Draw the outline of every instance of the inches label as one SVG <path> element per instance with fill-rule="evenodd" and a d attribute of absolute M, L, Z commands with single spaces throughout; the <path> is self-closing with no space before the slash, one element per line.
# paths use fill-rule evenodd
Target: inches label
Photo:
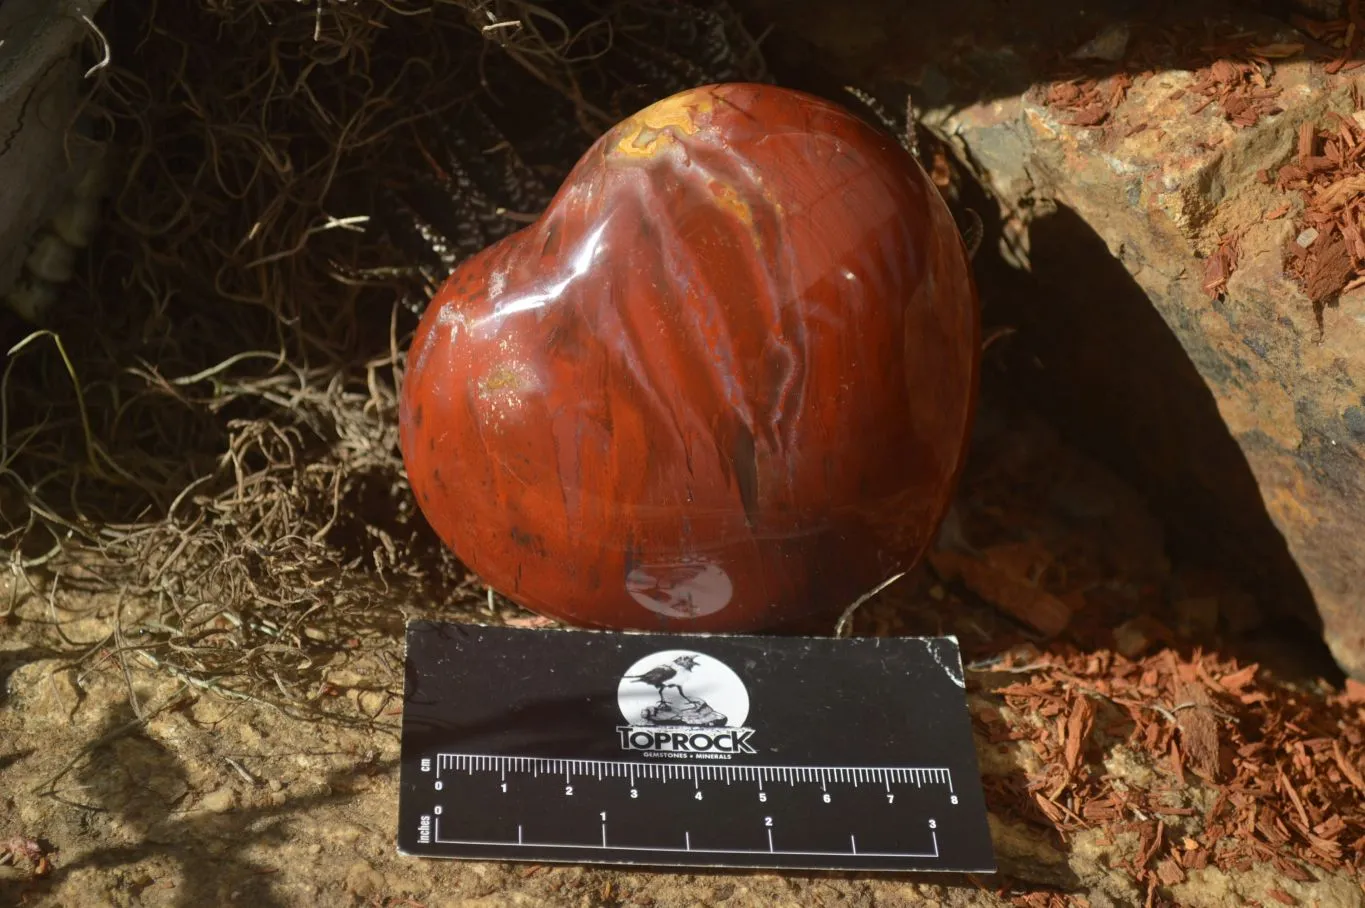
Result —
<path fill-rule="evenodd" d="M 408 625 L 398 844 L 403 854 L 428 857 L 654 865 L 991 872 L 995 870 L 956 641 L 951 638 L 818 638 L 616 633 L 413 622 Z"/>

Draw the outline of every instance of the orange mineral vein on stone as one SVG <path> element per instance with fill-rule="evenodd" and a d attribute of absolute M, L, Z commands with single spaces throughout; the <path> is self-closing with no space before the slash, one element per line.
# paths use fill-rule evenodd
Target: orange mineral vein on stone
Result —
<path fill-rule="evenodd" d="M 921 168 L 898 143 L 835 104 L 764 84 L 704 86 L 659 102 L 617 125 L 588 149 L 539 220 L 462 264 L 436 295 L 413 338 L 401 398 L 401 444 L 410 481 L 424 514 L 448 547 L 490 586 L 527 608 L 580 626 L 685 631 L 827 630 L 850 601 L 919 560 L 947 509 L 964 456 L 976 392 L 979 348 L 978 306 L 967 254 L 949 212 Z"/>

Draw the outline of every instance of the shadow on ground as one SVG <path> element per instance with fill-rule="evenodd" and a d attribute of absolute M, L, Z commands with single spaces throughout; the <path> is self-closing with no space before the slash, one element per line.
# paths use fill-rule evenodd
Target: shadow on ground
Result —
<path fill-rule="evenodd" d="M 287 797 L 274 806 L 245 806 L 222 812 L 184 807 L 192 791 L 184 762 L 165 744 L 146 734 L 127 703 L 109 712 L 93 739 L 109 739 L 80 759 L 72 771 L 72 777 L 44 795 L 84 814 L 83 826 L 102 813 L 134 844 L 97 847 L 70 861 L 58 857 L 49 876 L 26 881 L 0 881 L 0 903 L 16 905 L 58 889 L 72 877 L 92 868 L 113 873 L 150 860 L 159 872 L 123 876 L 122 886 L 136 902 L 147 887 L 176 887 L 174 905 L 184 908 L 233 903 L 275 908 L 287 905 L 274 885 L 278 869 L 247 856 L 248 849 L 287 843 L 294 834 L 289 821 L 323 804 L 344 802 L 349 795 L 332 792 L 357 772 L 378 773 L 396 771 L 396 760 L 380 760 L 327 774 L 317 790 L 323 793 Z"/>

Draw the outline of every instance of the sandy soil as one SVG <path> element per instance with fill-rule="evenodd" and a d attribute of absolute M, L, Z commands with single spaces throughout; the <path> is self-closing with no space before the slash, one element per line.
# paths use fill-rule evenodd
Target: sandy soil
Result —
<path fill-rule="evenodd" d="M 1103 828 L 1063 839 L 1041 824 L 1021 824 L 1000 793 L 1023 783 L 1039 762 L 1018 742 L 999 742 L 984 719 L 1026 727 L 1037 718 L 1003 709 L 989 670 L 975 671 L 971 696 L 982 766 L 992 793 L 993 829 L 1002 873 L 996 877 L 952 878 L 894 875 L 631 872 L 583 867 L 429 861 L 399 857 L 394 844 L 401 693 L 401 619 L 418 615 L 489 621 L 526 619 L 511 607 L 480 615 L 400 603 L 367 633 L 327 652 L 324 630 L 314 642 L 328 665 L 314 705 L 327 716 L 299 715 L 196 687 L 147 666 L 128 636 L 122 651 L 105 643 L 116 625 L 132 629 L 152 615 L 152 604 L 36 586 L 10 589 L 15 608 L 0 641 L 0 840 L 11 852 L 0 870 L 0 903 L 31 905 L 201 906 L 205 905 L 652 906 L 1142 905 L 1148 896 L 1125 865 L 1139 844 L 1133 834 L 1104 839 Z M 1040 423 L 986 409 L 958 509 L 937 553 L 997 551 L 1006 529 L 1070 566 L 1071 583 L 1102 583 L 1111 592 L 1106 610 L 1087 610 L 1056 573 L 1039 593 L 1082 605 L 1073 620 L 1072 639 L 1142 648 L 1142 627 L 1156 626 L 1154 599 L 1139 592 L 1190 576 L 1167 563 L 1158 527 L 1133 492 L 1059 442 Z M 959 584 L 944 584 L 926 567 L 859 616 L 855 633 L 958 633 L 968 657 L 984 666 L 1006 650 L 1052 645 Z M 1293 892 L 1307 905 L 1362 905 L 1365 897 L 1348 875 L 1321 873 L 1313 883 L 1292 882 L 1259 864 L 1234 877 L 1211 868 L 1189 877 L 1177 894 L 1180 904 L 1266 904 L 1266 891 Z M 1085 754 L 1091 769 L 1121 778 L 1135 789 L 1168 789 L 1192 803 L 1205 796 L 1192 775 L 1182 788 L 1170 773 L 1123 740 L 1107 740 Z M 1259 653 L 1287 680 L 1322 667 L 1281 639 Z M 1177 636 L 1208 634 L 1206 600 L 1200 616 L 1161 615 Z M 1147 615 L 1115 632 L 1116 616 L 1145 610 Z"/>

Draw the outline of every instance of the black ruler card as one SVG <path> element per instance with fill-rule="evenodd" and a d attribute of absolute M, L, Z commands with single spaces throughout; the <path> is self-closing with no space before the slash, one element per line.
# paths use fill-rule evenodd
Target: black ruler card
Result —
<path fill-rule="evenodd" d="M 829 638 L 655 634 L 511 628 L 419 621 L 408 624 L 398 846 L 403 855 L 468 859 L 724 867 L 994 872 L 995 868 L 957 644 L 953 638 Z"/>

